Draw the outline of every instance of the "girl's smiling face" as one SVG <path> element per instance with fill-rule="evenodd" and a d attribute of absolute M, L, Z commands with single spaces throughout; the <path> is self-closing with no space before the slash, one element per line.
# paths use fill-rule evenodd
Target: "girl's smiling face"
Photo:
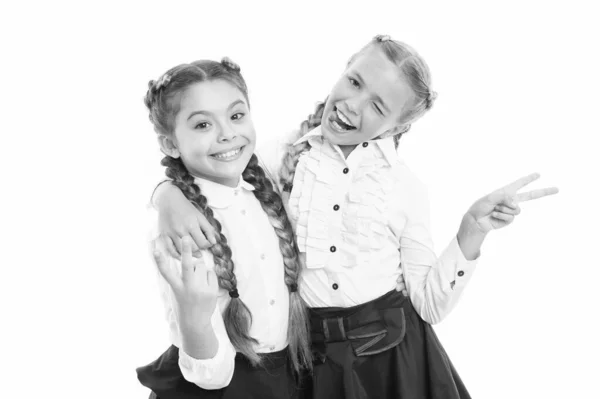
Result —
<path fill-rule="evenodd" d="M 406 107 L 412 104 L 414 97 L 414 93 L 397 66 L 389 60 L 377 46 L 370 46 L 355 58 L 348 66 L 346 70 L 333 88 L 326 103 L 322 120 L 322 134 L 333 144 L 344 146 L 356 145 L 380 136 L 384 133 L 388 135 L 398 133 L 401 128 L 400 118 Z"/>
<path fill-rule="evenodd" d="M 185 90 L 180 99 L 180 109 L 175 119 L 175 127 L 173 137 L 161 136 L 160 142 L 164 152 L 175 157 L 180 157 L 191 174 L 223 185 L 236 186 L 255 149 L 256 136 L 246 98 L 242 92 L 233 85 L 223 80 L 213 80 L 194 84 Z"/>

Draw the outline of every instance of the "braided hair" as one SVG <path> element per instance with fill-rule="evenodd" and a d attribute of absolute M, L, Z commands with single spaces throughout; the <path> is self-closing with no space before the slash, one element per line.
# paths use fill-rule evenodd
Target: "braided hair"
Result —
<path fill-rule="evenodd" d="M 253 192 L 260 203 L 274 229 L 277 236 L 284 263 L 284 280 L 290 292 L 288 334 L 288 346 L 294 368 L 298 372 L 303 368 L 312 368 L 311 352 L 309 348 L 308 317 L 306 307 L 298 292 L 298 279 L 301 269 L 298 252 L 292 229 L 280 197 L 258 163 L 257 157 L 253 154 L 241 177 L 255 188 Z M 215 270 L 220 287 L 228 291 L 231 299 L 223 314 L 226 330 L 232 345 L 255 365 L 261 364 L 261 357 L 252 347 L 259 342 L 249 335 L 252 319 L 252 314 L 239 295 L 231 249 L 228 244 L 220 223 L 216 218 L 205 197 L 189 172 L 181 158 L 165 156 L 161 162 L 166 168 L 166 174 L 185 196 L 205 217 L 217 232 L 218 236 L 217 243 L 210 248 L 214 258 Z M 179 98 L 190 85 L 204 81 L 223 80 L 233 85 L 241 91 L 248 102 L 247 88 L 238 66 L 229 59 L 223 59 L 220 63 L 213 61 L 199 61 L 174 67 L 156 81 L 151 81 L 144 101 L 149 111 L 149 116 L 156 132 L 171 137 L 175 128 L 175 118 L 179 110 Z"/>
<path fill-rule="evenodd" d="M 431 75 L 428 67 L 424 60 L 416 51 L 406 44 L 392 39 L 386 35 L 377 35 L 357 53 L 352 56 L 347 65 L 348 67 L 362 53 L 373 46 L 380 48 L 388 59 L 395 64 L 406 78 L 415 95 L 412 106 L 401 115 L 402 131 L 393 136 L 394 145 L 397 150 L 401 136 L 410 130 L 412 124 L 433 107 L 434 102 L 437 97 L 437 93 L 431 89 Z M 290 193 L 292 189 L 295 170 L 301 154 L 309 150 L 311 146 L 306 142 L 295 145 L 289 144 L 288 149 L 283 158 L 280 174 L 280 182 L 283 187 L 283 191 Z M 300 126 L 298 138 L 320 125 L 326 102 L 317 104 L 315 111 Z"/>

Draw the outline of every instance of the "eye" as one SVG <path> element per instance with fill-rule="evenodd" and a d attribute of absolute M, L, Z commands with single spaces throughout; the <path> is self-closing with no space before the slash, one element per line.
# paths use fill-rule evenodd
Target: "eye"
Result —
<path fill-rule="evenodd" d="M 231 116 L 231 120 L 238 120 L 238 121 L 244 118 L 245 116 L 245 114 L 241 112 L 238 112 Z"/>
<path fill-rule="evenodd" d="M 379 106 L 378 107 L 377 103 L 373 103 L 373 105 L 376 111 L 377 112 L 381 115 L 383 116 L 383 113 Z"/>
<path fill-rule="evenodd" d="M 350 84 L 356 88 L 359 88 L 360 86 L 359 82 L 355 79 L 351 77 L 348 77 L 348 82 L 349 80 Z"/>
<path fill-rule="evenodd" d="M 207 122 L 199 122 L 195 127 L 196 129 L 205 130 L 209 127 L 210 124 Z"/>

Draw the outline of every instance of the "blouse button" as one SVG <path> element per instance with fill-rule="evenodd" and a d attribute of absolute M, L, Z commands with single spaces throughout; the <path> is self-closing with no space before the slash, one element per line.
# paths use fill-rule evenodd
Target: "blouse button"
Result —
<path fill-rule="evenodd" d="M 458 276 L 460 277 L 464 276 L 464 270 L 463 272 L 462 270 L 458 272 Z"/>
<path fill-rule="evenodd" d="M 242 215 L 246 215 L 246 210 L 242 210 L 241 213 Z"/>
<path fill-rule="evenodd" d="M 350 171 L 349 170 L 348 168 L 344 168 L 343 171 L 344 174 L 346 174 Z"/>
<path fill-rule="evenodd" d="M 365 142 L 361 145 L 365 148 L 368 147 L 368 143 L 366 142 Z"/>
<path fill-rule="evenodd" d="M 333 209 L 334 211 L 338 211 L 340 207 L 338 206 L 340 205 L 335 204 L 337 205 L 334 205 Z"/>
<path fill-rule="evenodd" d="M 272 298 L 269 302 L 270 305 L 274 305 L 275 304 L 275 300 L 273 299 Z"/>
<path fill-rule="evenodd" d="M 332 286 L 333 289 L 336 290 L 339 288 L 338 284 L 336 283 L 335 282 Z"/>
<path fill-rule="evenodd" d="M 336 252 L 336 247 L 335 246 L 331 246 L 330 249 L 330 251 L 333 252 L 331 253 Z"/>
<path fill-rule="evenodd" d="M 263 261 L 266 257 L 265 254 L 261 254 L 260 257 Z"/>

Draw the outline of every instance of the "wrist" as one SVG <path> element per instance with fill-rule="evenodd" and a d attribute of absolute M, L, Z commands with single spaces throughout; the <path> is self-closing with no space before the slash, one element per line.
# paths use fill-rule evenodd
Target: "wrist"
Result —
<path fill-rule="evenodd" d="M 182 333 L 204 334 L 208 331 L 212 330 L 212 327 L 210 318 L 204 317 L 191 317 L 188 316 L 184 317 L 179 317 L 179 328 Z"/>
<path fill-rule="evenodd" d="M 467 260 L 473 260 L 479 257 L 481 247 L 487 235 L 487 233 L 482 230 L 471 215 L 467 213 L 463 218 L 458 232 L 456 237 L 460 248 Z"/>
<path fill-rule="evenodd" d="M 166 204 L 168 204 L 170 196 L 176 194 L 177 187 L 173 185 L 172 181 L 166 180 L 159 184 L 156 188 L 153 194 L 152 198 L 152 202 L 155 208 L 158 209 L 162 208 Z"/>
<path fill-rule="evenodd" d="M 178 322 L 180 330 L 188 332 L 202 333 L 206 330 L 212 329 L 211 321 L 212 313 L 203 308 L 199 309 L 196 307 L 186 307 L 178 306 L 177 312 L 178 318 Z"/>

